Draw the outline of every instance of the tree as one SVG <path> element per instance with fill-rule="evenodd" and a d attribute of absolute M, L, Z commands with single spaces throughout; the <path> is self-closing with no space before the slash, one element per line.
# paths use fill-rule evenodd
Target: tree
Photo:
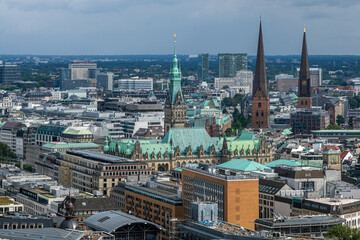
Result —
<path fill-rule="evenodd" d="M 224 108 L 222 112 L 224 114 L 228 114 L 228 112 L 226 108 Z"/>
<path fill-rule="evenodd" d="M 329 130 L 338 130 L 342 129 L 341 126 L 337 125 L 339 124 L 333 124 L 335 123 L 331 122 L 330 123 L 326 129 Z"/>
<path fill-rule="evenodd" d="M 222 89 L 225 89 L 223 90 L 228 89 L 231 88 L 227 85 L 223 86 Z"/>
<path fill-rule="evenodd" d="M 345 120 L 343 116 L 339 115 L 337 115 L 337 120 L 336 121 L 338 125 L 344 124 Z"/>
<path fill-rule="evenodd" d="M 233 133 L 231 128 L 228 128 L 227 130 L 226 128 L 225 135 L 228 137 L 232 136 L 232 132 Z"/>
<path fill-rule="evenodd" d="M 349 226 L 343 225 L 338 225 L 331 227 L 328 231 L 325 237 L 341 240 L 359 240 L 360 238 L 360 234 L 359 230 L 350 228 Z"/>

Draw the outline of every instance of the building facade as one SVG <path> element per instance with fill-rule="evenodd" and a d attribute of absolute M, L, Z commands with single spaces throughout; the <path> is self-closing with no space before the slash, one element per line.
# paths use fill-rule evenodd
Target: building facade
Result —
<path fill-rule="evenodd" d="M 200 80 L 204 80 L 208 78 L 209 76 L 209 55 L 208 53 L 198 54 L 198 79 Z"/>
<path fill-rule="evenodd" d="M 186 167 L 182 169 L 183 196 L 184 212 L 184 218 L 191 218 L 190 211 L 190 206 L 191 202 L 202 201 L 218 203 L 218 220 L 241 226 L 251 229 L 255 229 L 253 221 L 259 217 L 259 180 L 242 174 L 239 172 L 228 170 L 217 169 L 213 166 L 205 165 L 200 164 L 198 168 L 188 168 Z"/>
<path fill-rule="evenodd" d="M 113 83 L 114 73 L 108 72 L 104 73 L 97 73 L 96 80 L 97 78 L 97 87 L 99 88 L 103 88 L 104 90 L 113 91 Z"/>
<path fill-rule="evenodd" d="M 243 70 L 247 70 L 247 54 L 245 53 L 238 53 L 234 54 L 228 53 L 220 53 L 218 54 L 219 74 L 219 78 L 230 78 L 235 77 L 237 72 Z"/>
<path fill-rule="evenodd" d="M 117 80 L 118 84 L 118 89 L 124 91 L 152 91 L 153 89 L 153 80 L 152 78 L 148 78 L 144 79 L 145 78 L 133 77 L 135 78 L 125 79 L 121 79 Z"/>

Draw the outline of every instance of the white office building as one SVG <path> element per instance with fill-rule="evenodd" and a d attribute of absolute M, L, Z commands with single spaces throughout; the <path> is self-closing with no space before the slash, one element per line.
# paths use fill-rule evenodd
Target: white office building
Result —
<path fill-rule="evenodd" d="M 238 92 L 241 92 L 246 94 L 252 92 L 253 75 L 253 71 L 242 70 L 237 72 L 236 76 L 233 78 L 215 78 L 215 83 L 214 81 L 215 89 L 217 90 L 221 90 L 224 86 L 228 86 L 230 88 L 238 90 Z"/>
<path fill-rule="evenodd" d="M 153 90 L 153 80 L 152 78 L 148 78 L 144 79 L 137 77 L 133 77 L 135 78 L 126 79 L 122 79 L 118 80 L 118 86 L 119 90 L 138 91 L 144 90 L 151 91 Z"/>

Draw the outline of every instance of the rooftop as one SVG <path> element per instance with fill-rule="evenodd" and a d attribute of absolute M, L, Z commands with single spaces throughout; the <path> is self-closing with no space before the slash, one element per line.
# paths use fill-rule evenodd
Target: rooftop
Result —
<path fill-rule="evenodd" d="M 125 225 L 129 225 L 135 223 L 142 223 L 151 225 L 155 227 L 160 230 L 164 230 L 161 226 L 134 216 L 118 211 L 107 211 L 96 214 L 95 214 L 83 221 L 85 225 L 97 230 L 104 231 L 110 233 L 114 232 L 117 229 Z"/>
<path fill-rule="evenodd" d="M 63 132 L 63 134 L 76 135 L 93 135 L 93 133 L 92 132 L 88 130 L 84 130 L 74 129 L 69 128 L 67 129 Z"/>
<path fill-rule="evenodd" d="M 15 202 L 15 200 L 11 198 L 6 196 L 2 196 L 1 198 L 0 196 L 0 206 L 9 205 L 20 205 L 19 203 Z"/>
<path fill-rule="evenodd" d="M 43 148 L 57 149 L 78 148 L 99 148 L 99 145 L 90 142 L 90 143 L 85 142 L 81 143 L 73 143 L 57 142 L 53 142 L 51 143 L 45 143 L 47 144 L 43 145 Z"/>
<path fill-rule="evenodd" d="M 336 215 L 311 215 L 313 216 L 296 217 L 286 218 L 272 219 L 274 218 L 262 219 L 257 219 L 255 220 L 255 224 L 271 227 L 281 227 L 279 226 L 286 227 L 284 226 L 293 227 L 299 227 L 302 225 L 306 225 L 311 224 L 311 226 L 322 225 L 326 224 L 337 223 L 341 224 L 342 223 L 346 220 Z"/>
<path fill-rule="evenodd" d="M 235 159 L 221 164 L 216 167 L 222 168 L 235 169 L 235 170 L 244 171 L 254 171 L 268 169 L 270 168 L 266 166 L 256 162 L 250 160 L 240 159 Z"/>
<path fill-rule="evenodd" d="M 50 239 L 56 240 L 58 239 L 64 240 L 62 239 L 71 240 L 79 240 L 83 237 L 85 233 L 80 231 L 76 231 L 72 230 L 73 231 L 54 228 L 36 228 L 32 229 L 16 229 L 6 230 L 2 229 L 0 232 L 0 238 L 8 239 L 27 240 Z"/>
<path fill-rule="evenodd" d="M 360 202 L 360 199 L 350 199 L 340 198 L 342 199 L 336 198 L 337 199 L 331 198 L 316 198 L 314 199 L 308 199 L 308 201 L 310 201 L 320 203 L 331 205 L 339 205 L 350 204 L 358 202 Z"/>
<path fill-rule="evenodd" d="M 138 161 L 116 156 L 110 155 L 105 154 L 91 151 L 87 150 L 78 150 L 74 151 L 66 151 L 67 154 L 69 154 L 96 161 L 113 164 L 120 163 L 137 163 Z"/>

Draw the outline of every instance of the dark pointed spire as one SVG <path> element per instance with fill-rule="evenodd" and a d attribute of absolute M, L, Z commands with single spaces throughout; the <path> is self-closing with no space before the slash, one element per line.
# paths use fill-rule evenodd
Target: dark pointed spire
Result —
<path fill-rule="evenodd" d="M 259 36 L 257 54 L 255 75 L 253 87 L 253 98 L 258 90 L 262 91 L 264 95 L 267 99 L 269 95 L 268 90 L 268 84 L 266 76 L 265 58 L 264 53 L 263 41 L 262 32 L 262 25 L 260 20 Z"/>
<path fill-rule="evenodd" d="M 298 89 L 299 89 L 298 95 L 301 97 L 311 97 L 311 85 L 310 74 L 309 65 L 308 54 L 306 36 L 306 30 L 304 25 L 304 27 L 303 43 L 302 48 L 301 63 L 299 75 L 299 85 Z"/>

